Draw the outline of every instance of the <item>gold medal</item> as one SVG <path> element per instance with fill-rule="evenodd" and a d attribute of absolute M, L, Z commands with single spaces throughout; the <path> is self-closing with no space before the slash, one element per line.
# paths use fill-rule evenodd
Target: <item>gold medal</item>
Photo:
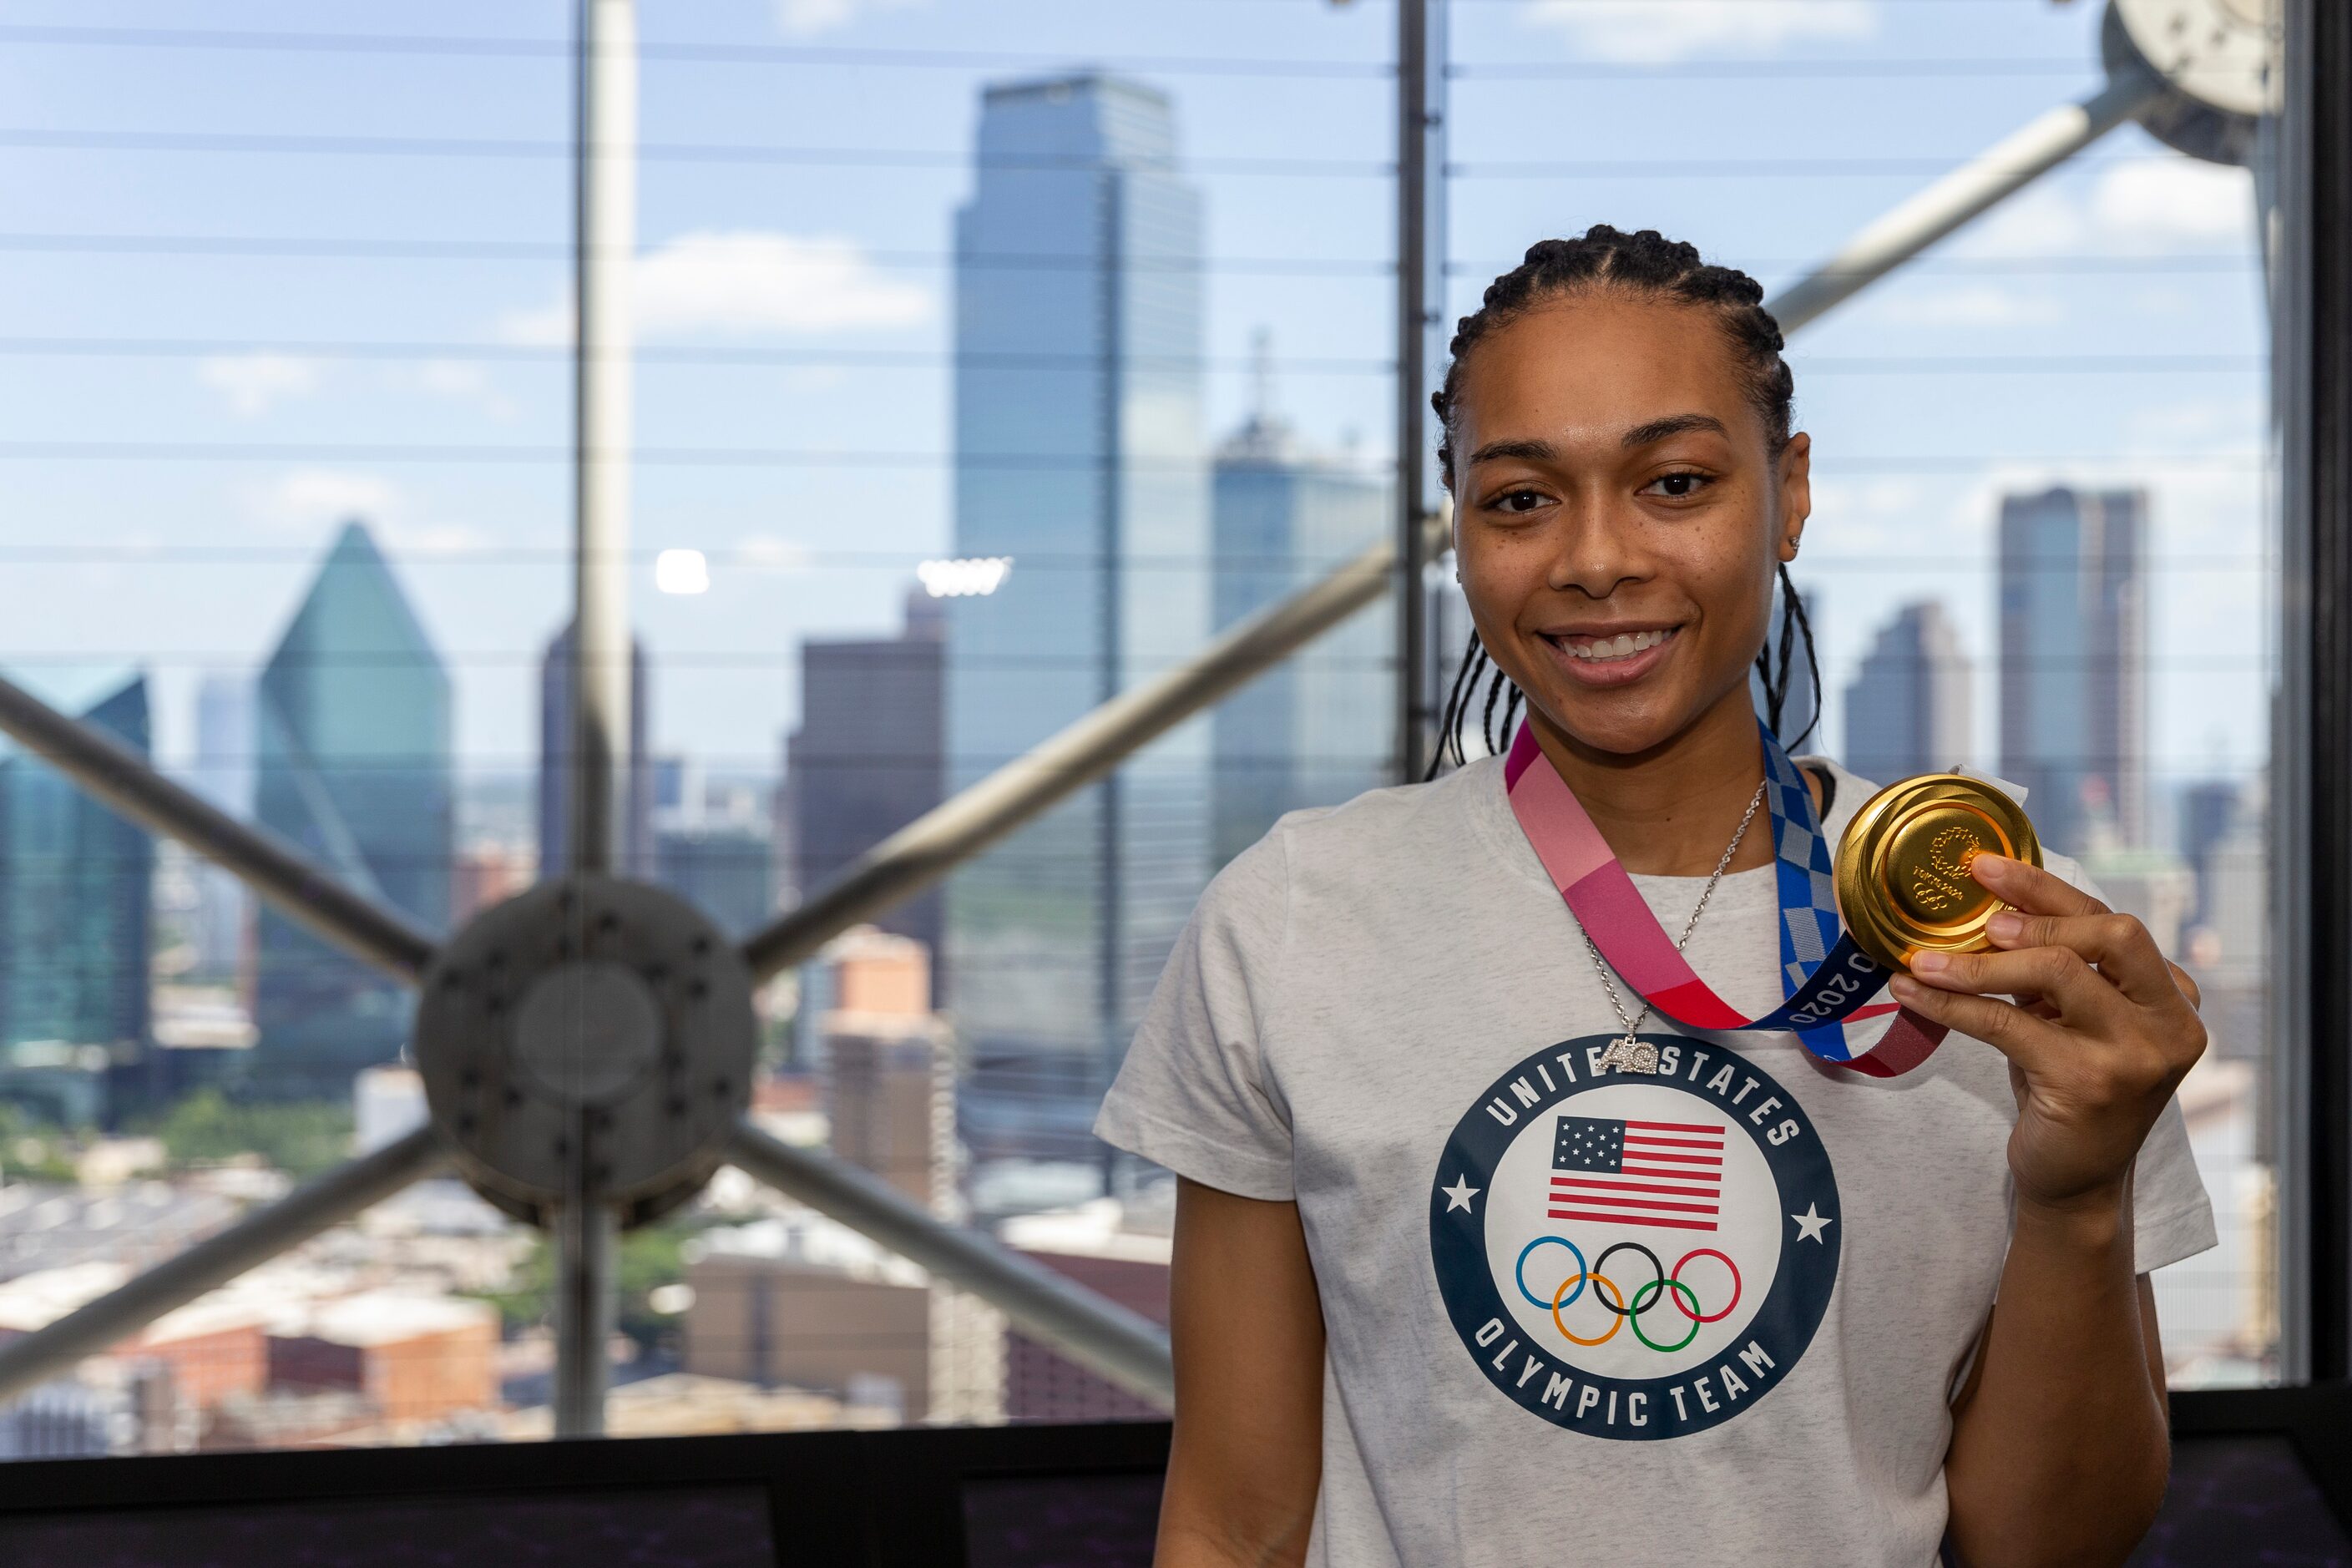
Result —
<path fill-rule="evenodd" d="M 2015 800 L 1982 780 L 1944 773 L 1912 778 L 1884 788 L 1859 809 L 1842 839 L 1835 862 L 1835 889 L 1842 915 L 1855 942 L 1868 955 L 1889 968 L 1906 969 L 1912 954 L 1924 951 L 1967 952 L 1991 947 L 1986 926 L 1992 915 L 2007 908 L 1969 874 L 1969 863 L 1979 853 L 1995 853 L 2041 867 L 2042 855 L 2032 824 Z"/>

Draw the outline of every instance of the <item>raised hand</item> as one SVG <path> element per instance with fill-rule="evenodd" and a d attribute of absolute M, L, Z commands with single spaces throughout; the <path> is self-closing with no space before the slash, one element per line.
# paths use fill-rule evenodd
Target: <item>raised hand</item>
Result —
<path fill-rule="evenodd" d="M 1889 988 L 1895 998 L 1923 1016 L 1990 1043 L 2008 1058 L 2020 1113 L 2008 1149 L 2020 1202 L 2062 1210 L 2118 1198 L 2141 1143 L 2182 1077 L 2202 1054 L 2207 1041 L 2193 981 L 2165 959 L 2144 925 L 2040 868 L 2007 858 L 1979 854 L 1969 868 L 1978 881 L 2012 908 L 1990 921 L 1996 951 L 1965 954 L 1920 953 Z"/>

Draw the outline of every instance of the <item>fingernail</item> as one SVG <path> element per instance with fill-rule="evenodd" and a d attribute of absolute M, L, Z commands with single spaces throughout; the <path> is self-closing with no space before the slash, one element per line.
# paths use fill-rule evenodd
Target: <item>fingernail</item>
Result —
<path fill-rule="evenodd" d="M 1974 872 L 1980 867 L 1988 873 L 1996 877 L 2005 875 L 2013 863 L 2010 858 L 1988 851 L 1980 851 L 1969 858 L 1968 865 L 1970 871 Z"/>
<path fill-rule="evenodd" d="M 1897 975 L 1891 980 L 1889 987 L 1890 993 L 1902 1002 L 1907 1003 L 1916 1000 L 1927 989 L 1907 975 Z"/>
<path fill-rule="evenodd" d="M 1949 967 L 1950 960 L 1948 954 L 1937 952 L 1923 952 L 1914 955 L 1910 960 L 1909 968 L 1914 973 L 1931 974 L 1942 973 Z"/>
<path fill-rule="evenodd" d="M 1993 914 L 1988 922 L 1990 935 L 2000 941 L 2014 940 L 2022 933 L 2024 923 L 2022 916 L 2011 911 L 2006 911 Z"/>

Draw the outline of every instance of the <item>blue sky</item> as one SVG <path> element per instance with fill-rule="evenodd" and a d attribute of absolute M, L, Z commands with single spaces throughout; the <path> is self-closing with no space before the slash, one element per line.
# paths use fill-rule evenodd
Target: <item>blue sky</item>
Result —
<path fill-rule="evenodd" d="M 570 220 L 570 75 L 564 5 L 170 5 L 53 2 L 0 8 L 0 553 L 10 577 L 0 662 L 142 657 L 156 672 L 161 748 L 186 752 L 194 679 L 264 658 L 341 516 L 373 518 L 457 678 L 462 761 L 476 773 L 528 768 L 537 650 L 564 613 L 570 390 L 559 342 Z M 1320 444 L 1381 457 L 1388 433 L 1390 83 L 1391 7 L 1378 0 L 1177 0 L 1153 6 L 1025 0 L 646 0 L 639 321 L 646 342 L 746 355 L 742 363 L 648 362 L 638 381 L 637 610 L 657 665 L 656 737 L 723 767 L 770 767 L 795 708 L 799 641 L 890 627 L 914 562 L 948 542 L 947 235 L 983 83 L 1076 63 L 1118 66 L 1170 89 L 1209 216 L 1213 430 L 1242 416 L 1252 332 L 1273 331 L 1280 404 Z M 1898 601 L 1942 596 L 1979 659 L 1990 651 L 1990 538 L 2000 490 L 2053 481 L 2145 483 L 2155 496 L 2151 738 L 2170 773 L 2261 759 L 2267 603 L 2262 308 L 2247 177 L 2181 160 L 2134 128 L 1800 337 L 1793 363 L 1820 477 L 1805 576 L 1822 592 L 1832 689 Z M 1458 306 L 1532 239 L 1599 221 L 1665 229 L 1776 283 L 1944 168 L 2098 80 L 2092 0 L 1460 0 L 1454 7 L 1451 229 Z M 649 552 L 676 545 L 711 553 L 713 589 L 692 599 L 655 595 Z M 440 44 L 292 47 L 320 32 Z M 720 447 L 798 455 L 720 464 L 692 456 Z M 191 47 L 187 27 L 243 35 L 239 47 Z M 58 29 L 129 29 L 141 40 L 71 41 Z"/>

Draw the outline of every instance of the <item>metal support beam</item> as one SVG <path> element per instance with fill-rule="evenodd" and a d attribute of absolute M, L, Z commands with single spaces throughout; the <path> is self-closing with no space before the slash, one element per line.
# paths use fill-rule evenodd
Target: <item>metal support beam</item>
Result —
<path fill-rule="evenodd" d="M 2281 480 L 2281 685 L 2273 728 L 2272 818 L 2276 990 L 2273 1016 L 2281 1147 L 2276 1174 L 2281 1269 L 2281 1373 L 2290 1382 L 2352 1377 L 2352 100 L 2342 88 L 2352 69 L 2352 10 L 2333 0 L 2293 0 L 2285 8 L 2286 111 L 2274 141 L 2279 220 L 2272 310 Z"/>
<path fill-rule="evenodd" d="M 973 784 L 870 850 L 827 888 L 746 941 L 744 953 L 756 979 L 764 980 L 813 957 L 831 938 L 911 896 L 1071 794 L 1110 771 L 1134 752 L 1368 605 L 1393 586 L 1394 544 L 1383 542 L 1307 588 L 1237 623 L 1189 660 L 1097 708 L 1031 751 Z"/>
<path fill-rule="evenodd" d="M 344 951 L 404 981 L 415 982 L 430 961 L 436 938 L 404 913 L 349 889 L 277 837 L 239 821 L 156 772 L 149 759 L 118 739 L 58 711 L 16 685 L 0 679 L 0 730 L 69 778 L 84 792 L 142 829 L 173 840 L 233 873 L 273 909 Z"/>
<path fill-rule="evenodd" d="M 627 604 L 632 420 L 631 289 L 635 233 L 637 71 L 635 0 L 580 0 L 576 272 L 575 613 L 573 637 L 568 869 L 583 873 L 607 872 L 614 867 L 634 766 L 630 756 L 631 641 Z"/>
<path fill-rule="evenodd" d="M 0 1399 L 10 1398 L 157 1321 L 166 1314 L 436 1172 L 446 1156 L 438 1134 L 428 1126 L 322 1175 L 278 1202 L 148 1269 L 112 1291 L 0 1349 Z"/>
<path fill-rule="evenodd" d="M 2113 76 L 2102 89 L 2079 103 L 2062 106 L 2041 115 L 1964 166 L 1946 175 L 1862 229 L 1827 261 L 1766 303 L 1784 333 L 1793 332 L 2003 200 L 2150 105 L 2163 87 L 2160 79 L 2141 70 Z"/>
<path fill-rule="evenodd" d="M 1434 741 L 1435 679 L 1429 637 L 1429 596 L 1422 579 L 1433 549 L 1426 542 L 1424 522 L 1436 508 L 1429 434 L 1432 366 L 1442 363 L 1447 341 L 1444 321 L 1447 235 L 1444 204 L 1445 0 L 1398 0 L 1396 370 L 1395 495 L 1397 629 L 1396 763 L 1400 783 L 1422 778 Z"/>
<path fill-rule="evenodd" d="M 608 1346 L 614 1321 L 616 1227 L 614 1214 L 608 1205 L 592 1200 L 566 1202 L 559 1211 L 552 1228 L 556 1268 L 554 1311 L 557 1355 L 551 1397 L 554 1434 L 560 1437 L 602 1436 L 605 1429 L 605 1397 L 609 1378 Z"/>
<path fill-rule="evenodd" d="M 1173 1409 L 1174 1382 L 1168 1337 L 1157 1325 L 979 1234 L 948 1226 L 875 1175 L 820 1153 L 788 1145 L 746 1122 L 735 1133 L 728 1157 L 739 1169 L 865 1235 L 943 1279 L 998 1307 L 1017 1328 L 1161 1409 Z"/>

